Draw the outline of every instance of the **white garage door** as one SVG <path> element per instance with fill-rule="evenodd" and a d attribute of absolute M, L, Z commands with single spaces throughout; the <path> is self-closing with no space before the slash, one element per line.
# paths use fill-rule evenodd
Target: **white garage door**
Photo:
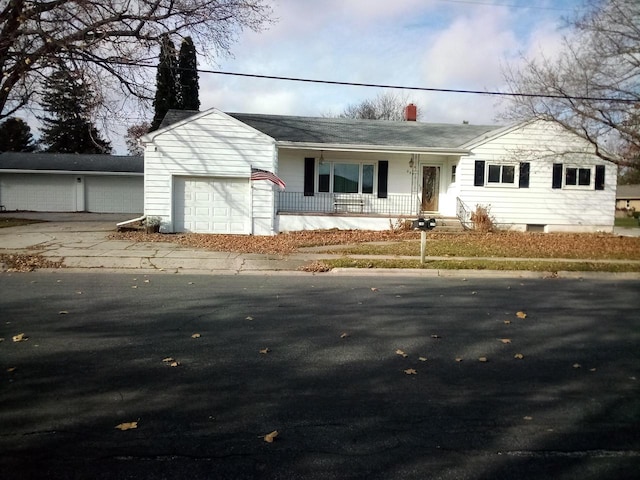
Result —
<path fill-rule="evenodd" d="M 205 233 L 250 234 L 250 197 L 249 182 L 247 178 L 176 177 L 174 183 L 174 207 L 175 231 L 183 231 Z"/>
<path fill-rule="evenodd" d="M 0 204 L 9 210 L 52 211 L 71 212 L 77 210 L 76 177 L 71 175 L 25 174 L 5 174 L 0 176 Z"/>
<path fill-rule="evenodd" d="M 142 213 L 144 209 L 144 181 L 142 176 L 137 177 L 119 176 L 85 176 L 85 208 L 87 212 L 108 213 Z"/>

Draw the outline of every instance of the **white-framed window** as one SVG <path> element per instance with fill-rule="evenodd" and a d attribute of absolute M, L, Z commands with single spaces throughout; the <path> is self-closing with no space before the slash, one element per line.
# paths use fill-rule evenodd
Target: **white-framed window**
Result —
<path fill-rule="evenodd" d="M 568 188 L 578 188 L 589 189 L 593 188 L 593 167 L 584 167 L 565 165 L 564 176 L 564 186 Z"/>
<path fill-rule="evenodd" d="M 451 170 L 451 183 L 456 183 L 457 165 L 452 165 Z"/>
<path fill-rule="evenodd" d="M 486 171 L 486 186 L 510 186 L 514 187 L 518 185 L 516 181 L 518 177 L 518 165 L 514 164 L 498 164 L 488 163 Z"/>
<path fill-rule="evenodd" d="M 318 165 L 318 192 L 341 193 L 351 193 L 374 194 L 374 179 L 375 167 L 373 163 L 357 163 L 325 162 Z"/>

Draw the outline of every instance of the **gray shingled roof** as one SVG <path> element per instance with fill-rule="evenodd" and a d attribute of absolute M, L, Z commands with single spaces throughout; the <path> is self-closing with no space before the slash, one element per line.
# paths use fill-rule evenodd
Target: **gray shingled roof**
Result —
<path fill-rule="evenodd" d="M 0 170 L 36 170 L 59 171 L 94 172 L 133 173 L 144 173 L 144 157 L 136 156 L 119 156 L 92 154 L 33 153 L 4 152 L 0 154 Z"/>
<path fill-rule="evenodd" d="M 502 127 L 494 125 L 444 124 L 436 123 L 387 121 L 381 120 L 360 120 L 352 119 L 233 113 L 227 114 L 280 142 L 393 147 L 452 149 L 458 148 L 472 140 Z M 170 110 L 164 118 L 161 127 L 165 127 L 186 119 L 199 112 Z"/>
<path fill-rule="evenodd" d="M 229 115 L 273 138 L 277 141 L 299 143 L 313 143 L 343 145 L 357 145 L 420 148 L 457 148 L 482 135 L 501 128 L 497 126 L 458 124 L 442 124 L 415 122 L 372 120 L 358 120 L 342 118 L 326 118 L 249 114 L 228 113 Z"/>
<path fill-rule="evenodd" d="M 634 199 L 640 199 L 640 185 L 636 184 L 631 185 L 618 185 L 617 188 L 616 198 L 621 200 Z"/>

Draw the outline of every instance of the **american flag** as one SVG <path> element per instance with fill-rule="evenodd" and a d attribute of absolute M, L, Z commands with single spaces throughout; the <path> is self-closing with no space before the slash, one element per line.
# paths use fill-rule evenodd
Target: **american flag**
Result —
<path fill-rule="evenodd" d="M 273 173 L 268 171 L 255 168 L 252 168 L 251 171 L 251 177 L 250 177 L 252 181 L 259 180 L 267 180 L 272 182 L 277 185 L 284 190 L 285 188 L 285 182 Z"/>

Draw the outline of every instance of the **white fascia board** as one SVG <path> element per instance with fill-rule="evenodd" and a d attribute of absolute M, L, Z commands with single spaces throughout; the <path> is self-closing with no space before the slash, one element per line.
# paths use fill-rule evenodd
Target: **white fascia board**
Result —
<path fill-rule="evenodd" d="M 85 175 L 108 176 L 144 176 L 144 173 L 136 172 L 120 172 L 86 171 L 77 171 L 55 170 L 20 169 L 0 169 L 0 175 L 4 173 L 23 174 L 42 174 L 65 175 Z"/>
<path fill-rule="evenodd" d="M 148 133 L 139 138 L 140 143 L 144 144 L 152 142 L 156 136 L 171 130 L 202 117 L 210 114 L 216 110 L 215 108 L 211 108 L 195 114 L 175 123 L 169 125 L 160 129 Z"/>
<path fill-rule="evenodd" d="M 440 155 L 444 154 L 459 155 L 468 155 L 472 153 L 469 149 L 461 148 L 430 148 L 418 147 L 396 146 L 356 145 L 332 144 L 314 143 L 292 142 L 280 141 L 275 143 L 279 148 L 286 149 L 302 149 L 332 151 L 347 151 L 369 153 L 388 153 L 427 154 Z"/>

